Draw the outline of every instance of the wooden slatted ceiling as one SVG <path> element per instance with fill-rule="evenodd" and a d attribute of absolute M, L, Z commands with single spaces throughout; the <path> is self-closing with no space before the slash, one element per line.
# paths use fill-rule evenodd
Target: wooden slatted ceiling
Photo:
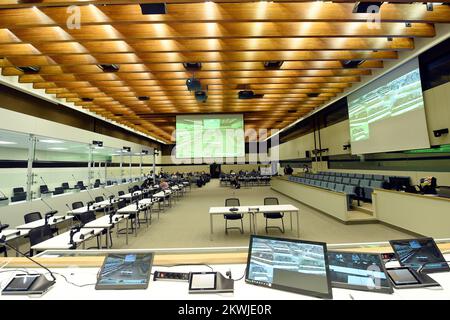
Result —
<path fill-rule="evenodd" d="M 434 23 L 450 23 L 450 6 L 436 4 L 430 12 L 423 3 L 384 3 L 381 8 L 378 25 L 369 22 L 373 15 L 352 13 L 354 4 L 343 1 L 323 2 L 289 1 L 259 2 L 175 0 L 166 1 L 168 13 L 164 15 L 142 15 L 139 3 L 149 3 L 158 1 L 113 0 L 107 1 L 65 0 L 1 0 L 0 19 L 0 64 L 4 76 L 18 76 L 21 83 L 31 83 L 35 87 L 113 120 L 166 141 L 170 141 L 176 115 L 194 113 L 244 113 L 246 129 L 281 129 L 328 101 L 366 76 L 370 76 L 372 69 L 383 67 L 383 60 L 398 59 L 398 51 L 414 50 L 414 38 L 435 36 Z M 182 62 L 202 62 L 202 70 L 194 74 L 208 90 L 208 99 L 206 103 L 197 102 L 192 92 L 188 92 L 184 81 L 193 74 L 184 69 Z M 81 15 L 81 29 L 71 29 L 66 26 L 68 5 L 78 4 Z M 247 86 L 257 94 L 264 94 L 263 99 L 241 100 L 236 97 L 240 87 Z M 280 70 L 264 70 L 263 61 L 280 60 L 284 62 Z M 97 64 L 118 64 L 121 70 L 114 73 L 105 73 Z M 39 74 L 23 74 L 16 66 L 40 66 Z M 341 63 L 345 60 L 364 60 L 357 68 L 345 69 Z M 149 96 L 151 100 L 141 101 L 138 96 Z M 82 100 L 90 97 L 93 101 Z"/>

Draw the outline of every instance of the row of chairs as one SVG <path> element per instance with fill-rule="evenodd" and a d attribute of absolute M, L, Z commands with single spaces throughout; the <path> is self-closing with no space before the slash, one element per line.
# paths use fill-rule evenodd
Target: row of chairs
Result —
<path fill-rule="evenodd" d="M 265 220 L 265 230 L 267 234 L 269 228 L 277 228 L 283 233 L 285 232 L 284 221 L 284 214 L 280 212 L 273 212 L 269 213 L 263 213 Z M 242 235 L 244 233 L 243 218 L 243 214 L 235 214 L 231 213 L 229 214 L 224 214 L 225 224 L 225 233 L 228 234 L 228 230 L 233 229 L 239 229 Z M 237 198 L 229 198 L 225 200 L 225 207 L 240 207 L 240 200 Z M 279 203 L 278 198 L 274 197 L 265 197 L 264 200 L 264 205 L 278 205 Z M 281 219 L 282 228 L 275 226 L 268 226 L 268 219 Z M 240 220 L 241 227 L 228 227 L 228 220 Z"/>
<path fill-rule="evenodd" d="M 63 182 L 60 187 L 56 187 L 53 191 L 49 189 L 47 185 L 39 185 L 39 191 L 41 196 L 44 195 L 51 194 L 55 195 L 64 194 L 68 190 L 77 189 L 81 190 L 85 190 L 87 187 L 84 182 L 80 180 L 71 188 L 68 182 Z M 23 187 L 14 187 L 11 198 L 11 202 L 15 202 L 22 201 L 26 200 L 27 194 Z M 93 184 L 93 188 L 99 188 L 102 184 L 101 179 L 96 179 Z M 107 180 L 105 185 L 113 185 L 116 181 Z M 122 183 L 126 183 L 128 179 L 122 179 Z M 135 178 L 138 180 L 140 178 Z"/>
<path fill-rule="evenodd" d="M 326 171 L 322 171 L 317 174 L 318 175 L 328 176 L 345 177 L 361 179 L 365 179 L 372 180 L 370 179 L 387 181 L 389 178 L 389 176 L 383 175 L 371 174 L 351 173 L 340 172 Z"/>
<path fill-rule="evenodd" d="M 372 193 L 374 188 L 384 188 L 388 187 L 388 182 L 389 176 L 366 174 L 351 174 L 351 177 L 348 176 L 332 175 L 320 173 L 316 174 L 310 174 L 306 173 L 303 178 L 293 176 L 292 181 L 303 183 L 333 190 L 339 192 L 343 192 L 348 193 L 352 189 L 354 189 L 355 199 L 370 202 L 372 201 Z M 347 186 L 352 186 L 356 188 L 345 187 Z M 338 175 L 342 173 L 334 173 Z"/>

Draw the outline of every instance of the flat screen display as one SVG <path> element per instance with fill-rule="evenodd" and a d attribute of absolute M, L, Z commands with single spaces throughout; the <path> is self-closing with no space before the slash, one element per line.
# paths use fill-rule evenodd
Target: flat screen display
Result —
<path fill-rule="evenodd" d="M 11 292 L 18 291 L 28 291 L 33 284 L 39 276 L 40 275 L 16 275 L 8 284 L 5 288 L 4 291 L 13 291 Z"/>
<path fill-rule="evenodd" d="M 337 287 L 368 291 L 377 291 L 387 293 L 392 293 L 393 290 L 385 270 L 384 264 L 379 254 L 352 252 L 348 252 L 328 251 L 328 259 L 332 285 Z"/>
<path fill-rule="evenodd" d="M 450 271 L 449 266 L 435 242 L 432 238 L 420 238 L 418 239 L 392 240 L 390 243 L 398 260 L 400 265 L 409 267 L 417 271 L 419 269 L 426 273 Z"/>
<path fill-rule="evenodd" d="M 359 154 L 417 149 L 430 147 L 426 121 L 424 104 L 418 60 L 414 59 L 396 69 L 384 75 L 358 90 L 348 96 L 348 106 L 351 148 L 353 154 Z"/>
<path fill-rule="evenodd" d="M 414 276 L 410 269 L 404 268 L 398 268 L 394 269 L 389 269 L 388 272 L 390 277 L 395 285 L 400 285 L 398 286 L 407 285 L 418 284 L 420 283 L 418 279 Z"/>
<path fill-rule="evenodd" d="M 248 259 L 247 263 L 246 278 L 247 283 L 259 285 L 281 290 L 290 291 L 323 298 L 332 298 L 331 282 L 329 276 L 327 252 L 325 243 L 257 236 L 252 235 L 250 239 Z"/>
<path fill-rule="evenodd" d="M 176 157 L 181 159 L 190 158 L 242 157 L 245 157 L 244 123 L 242 114 L 224 114 L 220 115 L 181 115 L 176 117 Z"/>
<path fill-rule="evenodd" d="M 149 282 L 153 258 L 153 253 L 126 253 L 122 254 L 118 253 L 108 254 L 104 261 L 97 280 L 96 289 L 132 289 L 147 288 Z"/>

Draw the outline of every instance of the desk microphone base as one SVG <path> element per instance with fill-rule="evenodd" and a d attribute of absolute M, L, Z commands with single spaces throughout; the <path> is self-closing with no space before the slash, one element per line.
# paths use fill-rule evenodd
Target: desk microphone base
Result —
<path fill-rule="evenodd" d="M 2 291 L 2 295 L 42 295 L 48 291 L 55 283 L 55 281 L 51 281 L 47 279 L 44 275 L 41 274 L 33 283 L 28 290 L 24 291 L 11 291 L 5 290 L 9 287 L 8 286 Z"/>

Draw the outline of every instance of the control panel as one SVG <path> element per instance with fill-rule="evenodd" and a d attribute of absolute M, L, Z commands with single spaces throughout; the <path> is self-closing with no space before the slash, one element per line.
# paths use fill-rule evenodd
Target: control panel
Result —
<path fill-rule="evenodd" d="M 155 270 L 153 280 L 155 281 L 159 280 L 163 280 L 182 281 L 189 281 L 189 273 L 174 272 L 156 271 Z"/>

